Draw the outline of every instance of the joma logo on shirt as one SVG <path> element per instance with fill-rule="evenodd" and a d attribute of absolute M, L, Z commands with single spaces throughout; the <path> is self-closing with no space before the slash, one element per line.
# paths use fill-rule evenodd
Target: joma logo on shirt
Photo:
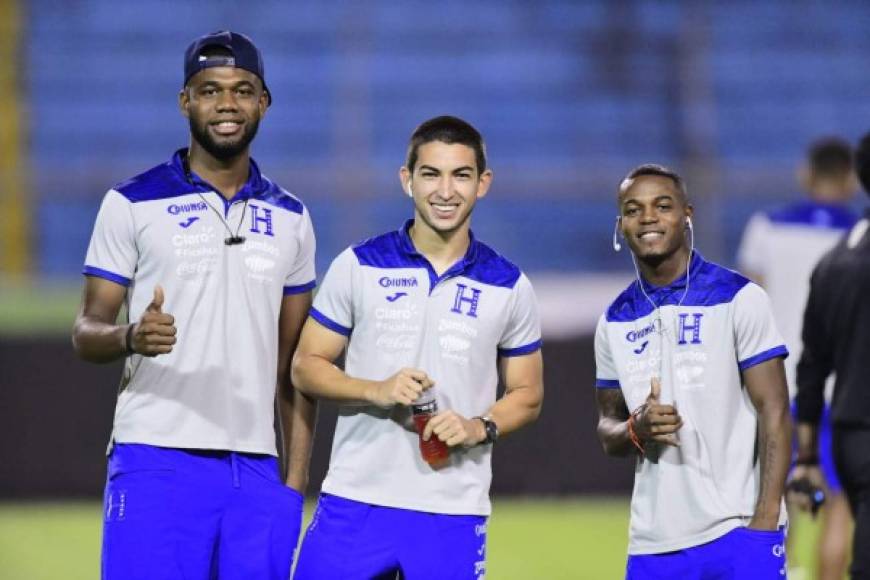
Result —
<path fill-rule="evenodd" d="M 417 287 L 418 283 L 416 277 L 400 278 L 391 278 L 386 276 L 380 278 L 378 282 L 380 286 L 385 288 L 390 287 Z"/>

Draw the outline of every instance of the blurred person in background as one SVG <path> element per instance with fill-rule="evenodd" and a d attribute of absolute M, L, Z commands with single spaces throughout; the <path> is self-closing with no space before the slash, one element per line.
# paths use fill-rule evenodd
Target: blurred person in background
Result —
<path fill-rule="evenodd" d="M 779 579 L 785 574 L 784 529 L 787 519 L 783 498 L 791 441 L 791 425 L 783 362 L 788 352 L 775 326 L 768 298 L 759 286 L 737 273 L 705 260 L 693 247 L 693 211 L 682 177 L 660 165 L 643 165 L 631 171 L 619 185 L 617 199 L 619 212 L 614 233 L 614 249 L 621 250 L 620 235 L 628 244 L 638 279 L 623 291 L 600 318 L 595 335 L 596 387 L 599 414 L 598 435 L 607 454 L 637 457 L 631 514 L 626 578 L 632 579 L 662 578 Z"/>
<path fill-rule="evenodd" d="M 851 146 L 840 138 L 826 138 L 813 143 L 807 153 L 806 163 L 800 168 L 799 179 L 808 197 L 774 210 L 755 214 L 748 223 L 738 253 L 738 267 L 767 291 L 770 297 L 776 322 L 792 355 L 785 363 L 786 373 L 792 399 L 796 393 L 795 373 L 801 350 L 800 329 L 809 289 L 809 281 L 812 270 L 822 256 L 836 244 L 856 221 L 857 217 L 848 205 L 856 189 Z M 820 440 L 821 444 L 820 460 L 825 480 L 826 500 L 821 510 L 821 529 L 818 537 L 816 578 L 820 580 L 838 580 L 844 576 L 848 563 L 848 545 L 851 523 L 848 505 L 835 471 L 831 454 L 830 410 L 826 404 L 821 420 Z M 790 551 L 791 576 L 802 573 L 795 552 Z M 796 528 L 792 523 L 789 532 L 789 546 L 793 545 Z"/>
<path fill-rule="evenodd" d="M 808 479 L 818 485 L 823 483 L 821 424 L 823 420 L 826 382 L 831 374 L 835 375 L 830 414 L 834 465 L 849 503 L 854 521 L 852 560 L 849 571 L 852 579 L 870 579 L 870 386 L 867 381 L 870 376 L 870 299 L 870 209 L 835 247 L 825 254 L 812 273 L 802 332 L 803 350 L 797 369 L 797 436 L 798 446 L 794 479 Z M 858 178 L 864 190 L 870 194 L 870 132 L 861 139 L 856 151 L 855 162 Z"/>
<path fill-rule="evenodd" d="M 177 150 L 170 160 L 112 188 L 103 199 L 86 257 L 83 304 L 73 330 L 74 347 L 81 358 L 99 363 L 125 359 L 109 449 L 105 494 L 102 565 L 104 578 L 161 578 L 288 579 L 299 534 L 315 408 L 292 389 L 288 364 L 310 305 L 314 278 L 315 241 L 309 214 L 301 202 L 265 177 L 250 156 L 250 145 L 271 102 L 260 52 L 244 34 L 222 31 L 195 39 L 184 54 L 184 80 L 178 103 L 190 126 L 190 147 Z M 283 442 L 284 479 L 279 468 L 275 428 L 276 387 Z M 126 306 L 127 323 L 117 324 L 120 306 Z"/>
<path fill-rule="evenodd" d="M 405 164 L 400 171 L 401 186 L 413 202 L 414 216 L 398 229 L 351 246 L 332 262 L 307 321 L 292 365 L 294 384 L 307 394 L 342 404 L 335 433 L 330 464 L 316 511 L 302 543 L 295 578 L 299 580 L 347 580 L 376 578 L 463 579 L 484 578 L 493 445 L 500 438 L 537 419 L 543 395 L 541 332 L 532 285 L 518 267 L 472 236 L 469 220 L 478 200 L 487 193 L 494 175 L 487 167 L 484 140 L 475 128 L 457 117 L 443 116 L 424 121 L 412 134 Z M 503 397 L 496 399 L 499 374 L 506 388 Z M 342 372 L 334 363 L 346 349 L 345 367 Z"/>

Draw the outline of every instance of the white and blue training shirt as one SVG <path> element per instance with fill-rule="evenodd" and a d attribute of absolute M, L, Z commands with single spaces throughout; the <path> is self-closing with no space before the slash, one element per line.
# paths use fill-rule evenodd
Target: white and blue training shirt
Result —
<path fill-rule="evenodd" d="M 635 280 L 609 307 L 599 321 L 595 336 L 596 388 L 621 390 L 630 412 L 644 404 L 650 392 L 651 376 L 661 377 L 661 403 L 675 405 L 685 424 L 678 430 L 679 448 L 648 443 L 645 457 L 638 460 L 632 497 L 629 554 L 662 553 L 695 546 L 715 539 L 748 522 L 753 514 L 759 486 L 759 471 L 755 455 L 757 415 L 742 381 L 741 372 L 762 362 L 789 354 L 774 324 L 769 302 L 763 290 L 741 275 L 704 260 L 696 251 L 692 257 L 688 274 L 661 288 Z M 641 283 L 650 300 L 640 290 Z M 785 522 L 784 505 L 780 517 Z"/>
<path fill-rule="evenodd" d="M 791 355 L 785 365 L 790 392 L 794 395 L 796 387 L 796 366 L 802 351 L 801 328 L 809 290 L 809 280 L 814 267 L 825 253 L 833 247 L 857 221 L 857 216 L 845 205 L 804 200 L 772 211 L 754 214 L 747 225 L 737 255 L 738 267 L 748 274 L 761 276 L 764 287 L 771 301 L 774 317 Z"/>
<path fill-rule="evenodd" d="M 529 280 L 515 265 L 472 237 L 465 257 L 439 277 L 426 258 L 417 251 L 408 233 L 413 221 L 408 221 L 402 229 L 370 239 L 345 250 L 333 262 L 316 297 L 311 316 L 322 325 L 349 338 L 344 371 L 351 377 L 382 381 L 406 366 L 421 369 L 432 378 L 439 410 L 451 409 L 467 418 L 484 414 L 495 402 L 498 379 L 497 358 L 531 354 L 542 346 L 536 300 Z M 387 411 L 373 406 L 342 407 L 336 428 L 329 471 L 321 489 L 325 492 L 371 504 L 445 514 L 490 514 L 491 445 L 452 449 L 448 465 L 433 470 L 419 455 L 417 434 L 407 426 L 409 409 L 399 406 Z"/>
<path fill-rule="evenodd" d="M 278 322 L 283 295 L 306 292 L 314 287 L 315 239 L 309 214 L 301 202 L 263 176 L 252 159 L 247 183 L 229 202 L 215 188 L 184 169 L 185 149 L 181 149 L 170 160 L 115 187 L 105 195 L 95 225 L 84 268 L 84 275 L 103 278 L 127 287 L 126 301 L 130 321 L 137 321 L 152 300 L 155 285 L 161 285 L 165 293 L 164 312 L 174 315 L 178 339 L 171 353 L 150 358 L 137 355 L 127 357 L 115 412 L 112 440 L 121 443 L 141 443 L 166 447 L 226 450 L 277 455 L 273 424 L 278 352 Z M 219 216 L 246 241 L 235 246 L 223 243 L 230 234 Z"/>

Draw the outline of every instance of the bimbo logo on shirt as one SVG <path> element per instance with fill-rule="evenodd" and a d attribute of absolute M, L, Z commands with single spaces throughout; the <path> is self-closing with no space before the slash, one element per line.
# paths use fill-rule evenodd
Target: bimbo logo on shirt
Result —
<path fill-rule="evenodd" d="M 393 278 L 384 276 L 378 280 L 379 285 L 385 288 L 392 287 L 417 287 L 418 283 L 416 277 L 403 277 Z"/>

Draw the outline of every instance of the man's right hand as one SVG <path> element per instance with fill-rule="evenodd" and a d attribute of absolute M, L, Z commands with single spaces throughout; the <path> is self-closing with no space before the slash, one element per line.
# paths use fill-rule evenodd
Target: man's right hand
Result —
<path fill-rule="evenodd" d="M 809 488 L 816 490 L 827 491 L 827 485 L 823 474 L 819 465 L 796 465 L 789 477 L 789 483 L 786 487 L 786 499 L 789 504 L 797 505 L 802 511 L 811 511 L 813 504 L 812 498 L 810 493 L 802 492 L 795 488 L 793 482 L 805 480 Z"/>
<path fill-rule="evenodd" d="M 634 430 L 640 440 L 645 441 L 653 441 L 672 446 L 679 446 L 679 441 L 676 433 L 682 427 L 683 423 L 674 405 L 665 405 L 660 403 L 661 386 L 658 378 L 654 377 L 651 380 L 651 387 L 650 392 L 642 409 L 636 416 Z"/>
<path fill-rule="evenodd" d="M 404 368 L 386 380 L 372 383 L 366 394 L 366 400 L 373 405 L 384 408 L 389 408 L 397 404 L 406 406 L 410 405 L 426 390 L 432 387 L 434 383 L 422 369 Z"/>
<path fill-rule="evenodd" d="M 171 352 L 176 341 L 177 330 L 174 324 L 174 317 L 162 311 L 164 299 L 164 292 L 161 286 L 157 285 L 154 290 L 153 298 L 140 319 L 135 325 L 130 336 L 130 347 L 135 353 L 145 356 L 152 357 Z"/>

